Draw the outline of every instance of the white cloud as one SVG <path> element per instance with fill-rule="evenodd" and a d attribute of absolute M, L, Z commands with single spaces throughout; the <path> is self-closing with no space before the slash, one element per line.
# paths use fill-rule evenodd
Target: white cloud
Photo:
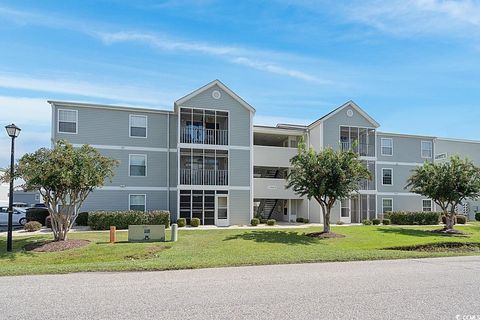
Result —
<path fill-rule="evenodd" d="M 0 123 L 18 123 L 35 122 L 41 124 L 48 124 L 51 118 L 50 113 L 50 106 L 44 98 L 31 98 L 7 96 L 0 96 Z"/>
<path fill-rule="evenodd" d="M 452 35 L 464 37 L 469 37 L 476 35 L 480 32 L 480 3 L 469 0 L 450 1 L 452 0 L 395 0 L 385 1 L 371 0 L 369 1 L 358 1 L 340 8 L 346 13 L 348 19 L 366 24 L 382 31 L 402 36 L 421 35 L 425 34 Z"/>
<path fill-rule="evenodd" d="M 151 104 L 171 105 L 172 102 L 170 94 L 162 94 L 155 90 L 149 90 L 142 87 L 136 87 L 131 85 L 121 84 L 109 84 L 95 83 L 90 81 L 74 80 L 67 77 L 52 77 L 46 78 L 33 75 L 29 76 L 20 75 L 12 73 L 0 73 L 0 87 L 36 91 L 41 92 L 58 93 L 76 95 L 86 97 L 93 97 L 119 101 L 136 102 L 138 103 Z"/>

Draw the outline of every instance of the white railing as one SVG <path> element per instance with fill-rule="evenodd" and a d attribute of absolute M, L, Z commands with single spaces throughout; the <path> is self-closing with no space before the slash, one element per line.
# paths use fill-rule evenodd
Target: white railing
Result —
<path fill-rule="evenodd" d="M 207 144 L 216 145 L 228 145 L 228 130 L 222 129 L 208 129 L 200 127 L 190 126 L 186 126 L 181 128 L 180 133 L 180 142 L 183 143 Z"/>
<path fill-rule="evenodd" d="M 363 180 L 359 182 L 359 190 L 375 190 L 375 181 L 371 180 Z"/>
<path fill-rule="evenodd" d="M 203 170 L 193 169 L 180 169 L 180 184 L 187 185 L 228 185 L 228 170 L 221 170 L 207 169 Z"/>
<path fill-rule="evenodd" d="M 358 153 L 361 156 L 374 157 L 375 155 L 375 145 L 372 145 L 360 143 L 345 142 L 341 142 L 341 146 L 343 151 L 353 150 L 353 151 Z"/>

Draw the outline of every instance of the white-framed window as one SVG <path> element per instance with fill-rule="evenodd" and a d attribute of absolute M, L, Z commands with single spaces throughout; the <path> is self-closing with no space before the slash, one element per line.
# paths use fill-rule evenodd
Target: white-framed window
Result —
<path fill-rule="evenodd" d="M 382 168 L 382 185 L 393 185 L 393 169 L 391 168 Z"/>
<path fill-rule="evenodd" d="M 384 213 L 384 214 L 389 212 L 393 212 L 393 199 L 391 198 L 383 198 L 382 201 L 382 213 Z"/>
<path fill-rule="evenodd" d="M 433 211 L 433 204 L 431 199 L 423 199 L 422 202 L 422 211 L 425 212 L 429 212 Z"/>
<path fill-rule="evenodd" d="M 381 138 L 381 155 L 384 156 L 393 156 L 393 139 L 391 138 Z"/>
<path fill-rule="evenodd" d="M 57 129 L 58 133 L 60 133 L 77 134 L 78 130 L 78 112 L 77 110 L 65 109 L 58 109 L 58 120 Z"/>
<path fill-rule="evenodd" d="M 129 157 L 129 176 L 134 177 L 146 177 L 147 175 L 147 155 L 143 154 L 130 154 Z"/>
<path fill-rule="evenodd" d="M 129 136 L 135 138 L 147 138 L 148 119 L 146 115 L 138 115 L 130 114 L 129 119 Z"/>
<path fill-rule="evenodd" d="M 433 146 L 432 141 L 421 141 L 421 157 L 424 158 L 432 158 L 433 152 Z"/>
<path fill-rule="evenodd" d="M 146 195 L 144 194 L 129 194 L 129 210 L 140 211 L 146 211 Z"/>
<path fill-rule="evenodd" d="M 342 199 L 341 202 L 341 216 L 342 218 L 346 218 L 350 217 L 350 199 L 346 198 L 348 199 Z"/>

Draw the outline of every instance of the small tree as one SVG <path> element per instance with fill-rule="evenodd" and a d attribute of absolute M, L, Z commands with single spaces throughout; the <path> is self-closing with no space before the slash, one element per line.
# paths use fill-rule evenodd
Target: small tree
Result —
<path fill-rule="evenodd" d="M 452 156 L 448 162 L 435 163 L 427 162 L 413 170 L 413 174 L 408 180 L 405 188 L 410 188 L 411 192 L 419 194 L 432 199 L 442 210 L 446 218 L 445 231 L 452 230 L 455 224 L 456 210 L 456 206 L 462 203 L 462 201 L 468 198 L 475 200 L 480 196 L 480 168 L 476 167 L 470 159 L 462 159 L 458 156 Z"/>
<path fill-rule="evenodd" d="M 67 240 L 67 234 L 77 218 L 80 208 L 87 197 L 94 189 L 103 185 L 105 180 L 113 177 L 115 168 L 118 162 L 102 155 L 93 147 L 86 145 L 76 149 L 70 144 L 64 141 L 58 141 L 52 149 L 42 148 L 33 153 L 26 154 L 18 161 L 15 177 L 25 180 L 24 189 L 29 190 L 39 190 L 48 209 L 51 217 L 51 223 L 55 241 Z"/>
<path fill-rule="evenodd" d="M 324 233 L 330 233 L 330 213 L 337 200 L 348 198 L 353 192 L 358 191 L 360 180 L 371 178 L 369 171 L 358 159 L 358 154 L 352 151 L 336 151 L 331 148 L 327 148 L 319 152 L 306 148 L 305 144 L 302 140 L 299 144 L 298 154 L 291 159 L 292 169 L 287 178 L 287 187 L 292 188 L 294 192 L 301 196 L 307 196 L 308 199 L 314 198 L 320 205 L 322 209 L 323 217 Z"/>

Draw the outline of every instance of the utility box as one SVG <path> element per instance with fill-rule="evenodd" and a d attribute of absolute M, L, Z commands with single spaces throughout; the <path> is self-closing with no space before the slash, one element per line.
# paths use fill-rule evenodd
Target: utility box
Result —
<path fill-rule="evenodd" d="M 165 241 L 165 225 L 129 225 L 128 230 L 128 242 L 152 242 Z"/>

